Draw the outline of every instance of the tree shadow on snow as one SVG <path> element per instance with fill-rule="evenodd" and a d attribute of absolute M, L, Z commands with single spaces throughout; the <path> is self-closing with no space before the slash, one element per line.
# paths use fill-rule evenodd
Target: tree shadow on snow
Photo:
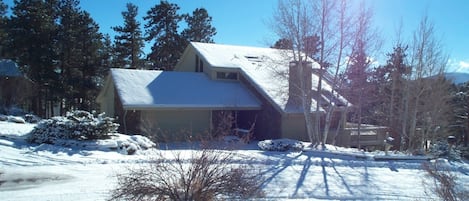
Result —
<path fill-rule="evenodd" d="M 281 160 L 275 159 L 277 160 L 269 160 L 265 161 L 265 165 L 269 165 L 271 167 L 260 173 L 263 175 L 271 175 L 267 177 L 266 177 L 261 186 L 263 188 L 273 181 L 276 177 L 286 169 L 292 165 L 293 165 L 295 160 L 296 160 L 304 154 L 300 153 L 294 157 L 288 157 L 286 153 L 287 152 L 268 152 L 268 156 L 273 156 L 278 158 Z"/>

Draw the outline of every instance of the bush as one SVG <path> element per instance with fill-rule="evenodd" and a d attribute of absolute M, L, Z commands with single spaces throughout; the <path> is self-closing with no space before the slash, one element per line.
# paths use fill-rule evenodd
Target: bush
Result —
<path fill-rule="evenodd" d="M 1 114 L 0 115 L 0 121 L 8 121 L 8 116 Z"/>
<path fill-rule="evenodd" d="M 447 170 L 438 165 L 438 162 L 430 164 L 431 163 L 423 163 L 423 169 L 427 172 L 426 176 L 430 180 L 423 180 L 423 183 L 426 188 L 430 188 L 430 191 L 434 193 L 443 200 L 452 201 L 465 200 L 469 200 L 469 192 L 464 188 L 464 184 L 459 186 L 457 182 L 458 180 L 455 174 L 454 174 L 449 170 Z M 429 191 L 425 193 L 430 194 Z"/>
<path fill-rule="evenodd" d="M 263 180 L 261 174 L 257 173 L 247 165 L 234 165 L 232 159 L 232 153 L 205 149 L 200 151 L 194 151 L 190 159 L 185 159 L 179 154 L 175 154 L 173 159 L 168 159 L 160 153 L 157 158 L 152 159 L 150 163 L 142 164 L 136 168 L 129 168 L 129 173 L 117 175 L 118 185 L 111 193 L 111 200 L 163 200 L 184 201 L 189 200 L 202 201 L 234 199 L 244 200 L 248 198 L 259 197 L 263 195 L 261 188 Z"/>
<path fill-rule="evenodd" d="M 304 147 L 304 146 L 300 141 L 289 139 L 277 139 L 275 140 L 268 140 L 260 141 L 259 140 L 258 145 L 261 150 L 268 151 L 302 151 Z"/>
<path fill-rule="evenodd" d="M 41 119 L 37 116 L 32 114 L 27 114 L 24 116 L 24 120 L 29 123 L 38 123 L 40 120 Z"/>
<path fill-rule="evenodd" d="M 65 117 L 59 116 L 49 119 L 41 120 L 35 128 L 31 132 L 28 137 L 28 141 L 35 143 L 43 143 L 56 144 L 57 141 L 64 140 L 84 140 L 107 139 L 110 137 L 109 135 L 117 131 L 119 124 L 113 123 L 114 118 L 104 117 L 104 113 L 103 113 L 96 116 L 93 114 L 86 111 L 78 111 L 68 112 Z"/>
<path fill-rule="evenodd" d="M 458 147 L 454 145 L 452 146 L 451 146 L 445 141 L 439 141 L 436 143 L 431 145 L 430 150 L 430 154 L 431 154 L 437 157 L 444 158 L 445 158 L 452 161 L 461 161 L 461 152 Z"/>

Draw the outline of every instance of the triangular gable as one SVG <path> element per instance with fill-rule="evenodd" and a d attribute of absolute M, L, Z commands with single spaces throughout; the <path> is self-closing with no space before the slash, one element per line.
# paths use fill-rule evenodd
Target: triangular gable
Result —
<path fill-rule="evenodd" d="M 212 66 L 220 68 L 226 68 L 241 69 L 242 72 L 251 83 L 254 86 L 258 89 L 260 93 L 266 95 L 266 98 L 272 102 L 278 108 L 284 112 L 290 112 L 297 113 L 297 110 L 292 111 L 287 107 L 288 95 L 288 70 L 289 62 L 294 60 L 290 51 L 270 48 L 250 47 L 243 46 L 227 45 L 207 43 L 191 42 L 191 46 Z M 319 77 L 317 74 L 312 74 L 312 91 L 317 89 Z M 322 82 L 322 91 L 332 91 L 332 86 L 324 79 Z M 343 97 L 339 95 L 336 101 L 342 101 L 345 105 L 349 105 L 348 101 Z M 311 111 L 316 111 L 316 102 L 313 98 Z M 308 60 L 313 62 L 313 68 L 319 69 L 319 65 L 308 57 Z M 323 96 L 323 99 L 327 100 L 331 97 Z M 320 111 L 325 111 L 321 107 Z"/>

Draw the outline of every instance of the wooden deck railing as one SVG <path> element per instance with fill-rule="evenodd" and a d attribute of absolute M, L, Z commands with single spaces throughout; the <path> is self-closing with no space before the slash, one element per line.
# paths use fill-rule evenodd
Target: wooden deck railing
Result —
<path fill-rule="evenodd" d="M 347 147 L 372 147 L 375 149 L 383 149 L 384 145 L 384 141 L 387 136 L 388 128 L 386 127 L 367 125 L 363 125 L 360 129 L 360 135 L 358 131 L 358 127 L 354 126 L 349 126 L 343 130 L 341 134 L 337 138 L 337 145 Z"/>

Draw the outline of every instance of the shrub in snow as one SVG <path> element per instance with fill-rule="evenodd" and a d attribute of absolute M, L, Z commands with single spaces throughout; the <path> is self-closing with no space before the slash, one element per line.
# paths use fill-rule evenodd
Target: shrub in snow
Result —
<path fill-rule="evenodd" d="M 13 116 L 12 115 L 9 119 L 10 122 L 19 123 L 23 124 L 27 122 L 23 119 L 24 118 Z"/>
<path fill-rule="evenodd" d="M 461 152 L 458 147 L 454 145 L 452 146 L 451 146 L 445 141 L 439 141 L 436 143 L 431 145 L 430 150 L 430 154 L 431 154 L 437 157 L 447 158 L 448 160 L 457 161 L 461 161 Z"/>
<path fill-rule="evenodd" d="M 219 150 L 209 149 L 205 149 L 200 151 L 193 151 L 190 158 L 180 153 L 175 153 L 173 159 L 168 159 L 166 154 L 160 153 L 149 163 L 143 163 L 136 167 L 129 167 L 128 171 L 117 175 L 117 187 L 111 191 L 110 200 L 172 200 L 176 201 L 199 200 L 207 201 L 218 200 L 249 200 L 249 198 L 262 197 L 264 194 L 262 190 L 262 186 L 264 179 L 262 175 L 251 166 L 247 165 L 238 165 L 234 164 L 232 153 Z"/>
<path fill-rule="evenodd" d="M 42 119 L 37 116 L 32 114 L 27 114 L 24 116 L 24 120 L 29 123 L 36 123 L 40 121 Z"/>
<path fill-rule="evenodd" d="M 275 140 L 268 140 L 260 141 L 259 140 L 258 145 L 261 150 L 268 151 L 290 151 L 288 150 L 295 151 L 302 151 L 304 147 L 304 146 L 300 141 L 289 139 L 277 139 Z"/>
<path fill-rule="evenodd" d="M 423 163 L 422 165 L 424 170 L 426 171 L 426 179 L 422 182 L 426 189 L 425 193 L 431 196 L 435 194 L 442 200 L 454 201 L 463 200 L 469 200 L 469 190 L 464 187 L 464 182 L 461 182 L 460 180 L 450 169 L 443 167 L 437 163 Z"/>
<path fill-rule="evenodd" d="M 113 123 L 114 118 L 104 117 L 104 113 L 96 116 L 93 114 L 86 111 L 74 111 L 72 112 L 67 112 L 65 117 L 61 116 L 53 117 L 50 119 L 41 120 L 35 128 L 31 132 L 28 138 L 29 142 L 42 143 L 47 143 L 54 144 L 58 141 L 71 139 L 76 140 L 87 140 L 104 139 L 109 138 L 109 134 L 115 133 L 117 131 L 119 124 Z"/>
<path fill-rule="evenodd" d="M 117 143 L 117 148 L 119 153 L 127 155 L 133 155 L 137 153 L 138 151 L 143 150 L 149 149 L 155 147 L 157 145 L 147 138 L 147 137 L 139 135 L 135 135 L 123 140 L 118 140 Z"/>

